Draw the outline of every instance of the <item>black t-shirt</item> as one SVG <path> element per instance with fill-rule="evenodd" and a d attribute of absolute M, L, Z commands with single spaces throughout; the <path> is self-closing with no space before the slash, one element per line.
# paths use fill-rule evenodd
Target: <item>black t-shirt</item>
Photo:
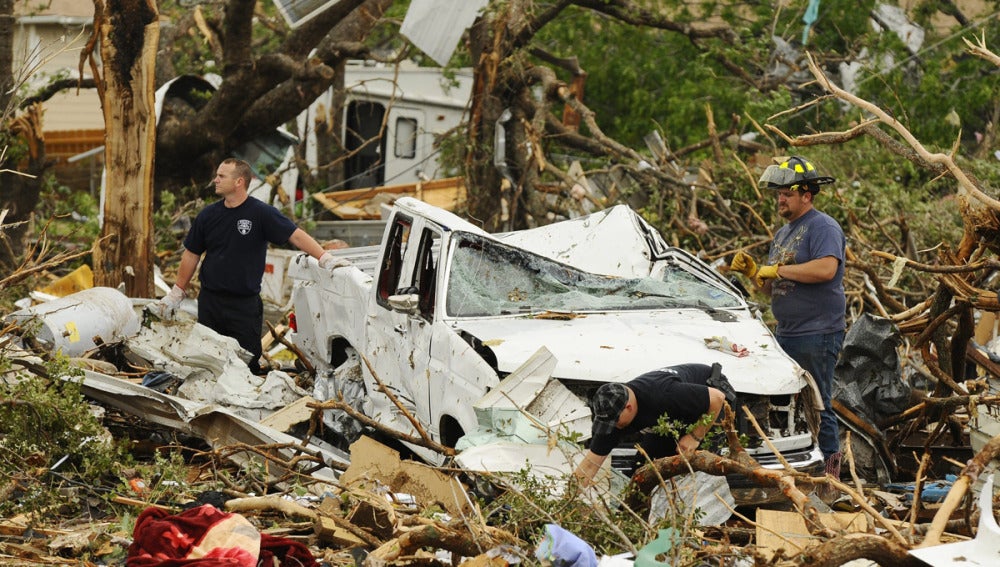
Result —
<path fill-rule="evenodd" d="M 667 414 L 670 419 L 692 424 L 708 412 L 710 403 L 706 382 L 713 372 L 711 366 L 702 364 L 685 364 L 663 368 L 645 373 L 624 384 L 635 393 L 637 406 L 636 416 L 628 426 L 620 430 L 616 429 L 607 435 L 593 436 L 590 442 L 590 450 L 597 455 L 605 456 L 620 443 L 623 437 L 639 432 L 643 433 L 642 448 L 654 458 L 675 452 L 675 441 L 659 435 L 648 430 L 656 425 L 661 415 Z"/>
<path fill-rule="evenodd" d="M 202 288 L 215 292 L 241 296 L 259 295 L 266 262 L 267 243 L 284 244 L 298 227 L 275 208 L 249 196 L 242 204 L 234 208 L 227 208 L 221 200 L 206 207 L 198 214 L 184 241 L 185 248 L 195 254 L 204 255 L 199 276 Z"/>

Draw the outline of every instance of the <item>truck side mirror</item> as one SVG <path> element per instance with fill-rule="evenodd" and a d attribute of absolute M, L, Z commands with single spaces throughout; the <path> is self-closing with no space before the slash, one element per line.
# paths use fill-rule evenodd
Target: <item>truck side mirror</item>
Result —
<path fill-rule="evenodd" d="M 388 297 L 388 302 L 391 308 L 395 311 L 412 315 L 417 313 L 419 302 L 419 296 L 413 292 L 412 294 L 401 294 L 393 295 Z"/>

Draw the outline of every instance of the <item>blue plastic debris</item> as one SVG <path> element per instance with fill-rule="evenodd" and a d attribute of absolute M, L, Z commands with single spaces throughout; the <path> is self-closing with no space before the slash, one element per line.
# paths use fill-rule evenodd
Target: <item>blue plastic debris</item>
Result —
<path fill-rule="evenodd" d="M 556 567 L 597 567 L 597 559 L 596 554 L 592 547 L 574 534 L 555 524 L 545 524 L 546 534 L 535 550 L 535 557 L 541 561 L 549 561 Z"/>
<path fill-rule="evenodd" d="M 921 501 L 927 503 L 938 503 L 943 501 L 946 497 L 952 486 L 957 479 L 957 475 L 948 474 L 943 481 L 936 481 L 924 483 L 921 490 Z M 904 501 L 908 503 L 912 501 L 916 483 L 910 482 L 908 483 L 893 483 L 886 485 L 886 490 L 891 492 L 904 494 Z"/>

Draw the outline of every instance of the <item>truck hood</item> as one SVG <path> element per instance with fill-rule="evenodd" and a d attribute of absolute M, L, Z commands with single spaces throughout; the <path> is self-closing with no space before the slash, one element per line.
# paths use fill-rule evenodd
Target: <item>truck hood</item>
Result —
<path fill-rule="evenodd" d="M 669 365 L 719 362 L 736 391 L 749 394 L 768 395 L 797 393 L 807 384 L 798 365 L 779 348 L 773 336 L 762 323 L 745 312 L 731 312 L 736 320 L 722 321 L 703 309 L 679 309 L 668 311 L 645 311 L 577 314 L 551 314 L 528 316 L 453 320 L 452 325 L 477 337 L 496 354 L 499 371 L 511 373 L 542 346 L 551 351 L 558 361 L 552 376 L 561 379 L 602 382 L 625 382 L 642 373 Z M 741 357 L 718 348 L 710 348 L 707 343 L 720 338 L 746 349 L 748 354 Z"/>

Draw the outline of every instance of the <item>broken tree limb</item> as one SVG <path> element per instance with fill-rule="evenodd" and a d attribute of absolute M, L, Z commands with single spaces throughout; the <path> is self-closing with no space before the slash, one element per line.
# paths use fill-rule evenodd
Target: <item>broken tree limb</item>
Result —
<path fill-rule="evenodd" d="M 730 453 L 737 462 L 744 462 L 751 465 L 756 462 L 748 454 L 740 441 L 739 434 L 736 430 L 735 425 L 736 420 L 734 411 L 728 402 L 723 402 L 723 417 L 718 423 L 725 433 Z"/>
<path fill-rule="evenodd" d="M 880 565 L 889 565 L 901 567 L 923 567 L 924 563 L 915 557 L 909 555 L 906 547 L 877 535 L 864 533 L 852 533 L 808 547 L 792 559 L 792 565 L 808 565 L 812 567 L 838 567 L 856 559 L 868 559 Z"/>
<path fill-rule="evenodd" d="M 399 400 L 384 384 L 365 355 L 359 353 L 362 360 L 381 390 L 391 401 L 402 414 L 407 419 L 423 441 L 425 443 L 443 447 L 432 440 L 421 423 L 405 408 Z M 452 448 L 451 453 L 443 453 L 447 455 L 454 455 L 454 451 Z"/>
<path fill-rule="evenodd" d="M 404 532 L 397 537 L 388 541 L 370 553 L 363 564 L 372 567 L 383 566 L 405 556 L 411 555 L 421 548 L 428 546 L 449 551 L 459 556 L 474 557 L 502 543 L 514 543 L 509 535 L 499 530 L 459 523 L 446 525 L 425 520 L 426 524 Z M 457 529 L 463 526 L 468 529 L 464 530 Z"/>
<path fill-rule="evenodd" d="M 969 394 L 948 375 L 935 364 L 930 363 L 918 367 L 928 374 L 940 384 L 944 384 L 955 394 L 959 396 L 964 396 Z M 924 361 L 934 361 L 926 344 L 921 348 Z M 941 388 L 936 388 L 935 391 L 936 393 Z"/>
<path fill-rule="evenodd" d="M 966 352 L 968 358 L 983 368 L 993 376 L 1000 378 L 1000 365 L 993 361 L 971 342 L 967 345 Z"/>
<path fill-rule="evenodd" d="M 262 496 L 258 497 L 237 498 L 226 501 L 225 509 L 230 512 L 245 514 L 250 512 L 271 511 L 279 512 L 286 516 L 292 517 L 299 516 L 314 521 L 317 517 L 317 513 L 313 510 L 287 499 L 277 496 Z"/>
<path fill-rule="evenodd" d="M 644 507 L 652 490 L 658 485 L 658 479 L 676 476 L 694 470 L 717 476 L 740 474 L 758 485 L 778 488 L 793 504 L 806 519 L 812 533 L 832 537 L 833 533 L 820 522 L 819 513 L 802 490 L 796 486 L 796 478 L 813 483 L 824 483 L 826 479 L 813 479 L 800 473 L 789 473 L 782 470 L 763 469 L 759 464 L 749 465 L 702 450 L 697 450 L 688 460 L 680 455 L 661 458 L 639 468 L 631 479 L 637 490 L 631 493 L 626 500 L 626 504 L 635 509 Z"/>
<path fill-rule="evenodd" d="M 899 261 L 904 263 L 906 267 L 924 272 L 939 274 L 957 274 L 974 272 L 982 270 L 995 270 L 1000 269 L 1000 261 L 992 260 L 982 260 L 973 263 L 962 265 L 935 265 L 918 262 L 905 257 L 897 256 L 883 251 L 873 250 L 869 252 L 873 256 L 887 260 L 893 263 Z"/>
<path fill-rule="evenodd" d="M 275 511 L 291 517 L 302 517 L 308 519 L 314 523 L 318 523 L 322 518 L 331 520 L 339 527 L 348 531 L 370 547 L 375 548 L 382 545 L 382 541 L 367 531 L 344 518 L 333 514 L 324 514 L 291 501 L 277 496 L 265 496 L 230 499 L 225 504 L 226 511 L 244 514 L 252 512 L 269 511 Z"/>
<path fill-rule="evenodd" d="M 968 490 L 989 463 L 1000 454 L 1000 434 L 990 440 L 982 450 L 971 459 L 953 484 L 946 497 L 934 517 L 926 537 L 918 547 L 928 547 L 940 544 L 940 539 L 951 516 L 965 497 Z"/>
<path fill-rule="evenodd" d="M 786 471 L 791 472 L 795 470 L 793 468 L 774 445 L 762 429 L 750 410 L 744 405 L 742 407 L 744 414 L 751 423 L 756 432 L 760 435 L 764 442 L 780 462 Z"/>
<path fill-rule="evenodd" d="M 21 281 L 34 274 L 50 270 L 68 263 L 73 260 L 92 254 L 94 248 L 71 253 L 59 253 L 46 260 L 41 260 L 49 252 L 49 247 L 45 245 L 48 239 L 40 236 L 24 255 L 22 263 L 14 272 L 0 279 L 0 290 L 5 289 Z M 42 230 L 43 235 L 52 222 L 51 218 Z M 102 242 L 104 237 L 95 242 Z"/>
<path fill-rule="evenodd" d="M 268 321 L 266 323 L 271 336 L 291 351 L 305 367 L 307 371 L 314 372 L 315 369 L 306 356 L 302 353 L 300 349 L 285 337 L 285 330 L 278 332 L 272 323 Z"/>
<path fill-rule="evenodd" d="M 927 298 L 922 302 L 904 311 L 894 314 L 890 318 L 895 324 L 911 318 L 929 309 L 932 303 L 932 298 Z"/>
<path fill-rule="evenodd" d="M 949 413 L 956 408 L 966 406 L 973 402 L 988 405 L 1000 404 L 1000 396 L 987 396 L 983 397 L 972 395 L 941 397 L 929 397 L 912 406 L 903 412 L 889 417 L 879 423 L 879 428 L 886 429 L 928 411 L 936 411 L 943 414 Z"/>
<path fill-rule="evenodd" d="M 832 82 L 820 68 L 812 55 L 807 52 L 806 56 L 809 69 L 822 87 L 834 96 L 851 104 L 873 115 L 882 123 L 890 127 L 914 149 L 922 160 L 929 164 L 943 165 L 947 170 L 969 194 L 994 211 L 1000 211 L 1000 202 L 982 192 L 974 181 L 960 168 L 956 165 L 951 155 L 940 153 L 931 153 L 914 137 L 912 133 L 897 120 L 878 106 L 843 90 Z"/>
<path fill-rule="evenodd" d="M 225 459 L 230 459 L 238 453 L 252 453 L 260 456 L 268 463 L 273 464 L 281 474 L 273 474 L 274 479 L 271 484 L 283 483 L 291 477 L 300 482 L 304 479 L 312 479 L 309 471 L 302 471 L 299 467 L 310 464 L 342 470 L 346 467 L 333 462 L 327 463 L 320 452 L 308 447 L 297 444 L 266 444 L 252 445 L 244 443 L 237 443 L 201 453 L 200 455 Z M 279 454 L 282 449 L 292 449 L 296 454 L 290 459 L 286 459 Z"/>
<path fill-rule="evenodd" d="M 875 293 L 879 300 L 894 309 L 901 310 L 905 309 L 906 306 L 890 295 L 874 270 L 867 264 L 859 261 L 850 259 L 855 257 L 852 253 L 848 253 L 848 259 L 846 263 L 846 267 L 851 269 L 860 271 L 866 275 L 873 288 Z"/>
<path fill-rule="evenodd" d="M 956 297 L 956 302 L 945 310 L 940 313 L 929 322 L 927 324 L 913 342 L 915 347 L 921 347 L 933 338 L 934 333 L 943 325 L 952 320 L 952 318 L 970 307 L 967 303 L 958 301 Z M 950 376 L 944 381 L 950 388 L 954 383 Z M 956 390 L 956 393 L 961 393 L 961 390 Z"/>
<path fill-rule="evenodd" d="M 857 473 L 856 464 L 853 453 L 852 442 L 852 432 L 849 428 L 846 432 L 846 441 L 844 444 L 844 458 L 848 464 L 850 474 L 854 484 L 857 494 L 864 498 L 864 488 L 863 483 Z M 874 519 L 870 514 L 868 517 L 868 529 L 871 530 L 874 526 Z"/>
<path fill-rule="evenodd" d="M 913 491 L 913 503 L 911 506 L 909 521 L 911 525 L 916 525 L 921 507 L 924 476 L 924 472 L 930 461 L 930 454 L 926 449 L 924 453 L 921 457 L 915 479 Z"/>
<path fill-rule="evenodd" d="M 893 467 L 894 474 L 896 467 L 896 462 L 885 443 L 884 435 L 867 421 L 859 416 L 837 399 L 833 399 L 832 404 L 834 411 L 843 419 L 861 432 L 865 433 L 874 445 L 886 464 Z"/>
<path fill-rule="evenodd" d="M 406 434 L 397 430 L 388 427 L 381 423 L 370 418 L 343 401 L 330 399 L 323 402 L 310 402 L 306 406 L 317 411 L 335 409 L 343 411 L 364 425 L 401 441 L 426 447 L 447 456 L 453 456 L 457 453 L 453 448 L 442 445 L 431 440 Z"/>
<path fill-rule="evenodd" d="M 838 489 L 847 494 L 864 510 L 866 514 L 880 524 L 891 534 L 898 540 L 901 545 L 906 546 L 910 544 L 895 527 L 891 523 L 869 504 L 867 500 L 862 493 L 855 491 L 853 488 L 837 479 L 830 477 L 827 481 Z"/>
<path fill-rule="evenodd" d="M 999 57 L 986 47 L 985 36 L 985 32 L 981 32 L 980 36 L 976 37 L 976 43 L 974 44 L 966 38 L 962 38 L 968 48 L 969 53 L 981 58 L 994 64 L 995 65 L 1000 66 L 1000 57 Z"/>

